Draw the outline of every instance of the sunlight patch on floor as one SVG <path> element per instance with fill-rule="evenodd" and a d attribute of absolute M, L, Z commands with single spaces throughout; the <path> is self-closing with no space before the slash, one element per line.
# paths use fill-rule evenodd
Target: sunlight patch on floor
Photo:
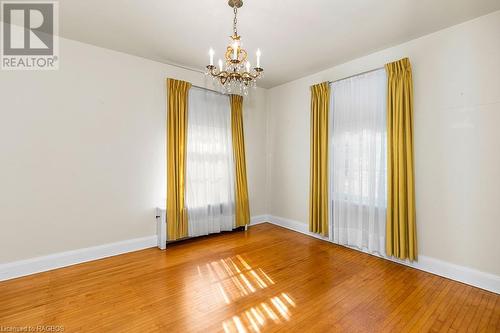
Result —
<path fill-rule="evenodd" d="M 254 306 L 246 310 L 240 314 L 229 319 L 223 322 L 222 325 L 225 333 L 240 333 L 255 332 L 259 333 L 266 324 L 270 323 L 279 324 L 285 321 L 289 321 L 291 317 L 291 313 L 290 309 L 296 307 L 296 305 L 292 298 L 286 293 L 281 293 L 280 295 L 272 297 L 267 301 Z"/>
<path fill-rule="evenodd" d="M 197 266 L 197 271 L 200 278 L 204 279 L 208 279 L 210 284 L 216 289 L 216 295 L 220 295 L 220 302 L 228 305 L 235 301 L 277 284 L 261 267 L 254 268 L 240 255 L 235 256 L 221 259 L 209 262 L 201 266 Z M 266 301 L 260 302 L 237 315 L 233 316 L 222 323 L 223 330 L 227 333 L 233 333 L 260 332 L 265 325 L 270 323 L 279 324 L 283 322 L 289 321 L 292 315 L 290 309 L 296 307 L 296 303 L 289 294 L 283 292 L 267 299 Z"/>

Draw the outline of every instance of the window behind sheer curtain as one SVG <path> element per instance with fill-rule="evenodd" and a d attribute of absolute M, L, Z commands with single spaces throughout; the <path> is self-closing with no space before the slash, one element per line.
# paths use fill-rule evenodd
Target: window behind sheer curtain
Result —
<path fill-rule="evenodd" d="M 186 205 L 188 212 L 188 228 L 190 237 L 223 231 L 232 230 L 234 226 L 234 166 L 231 133 L 231 121 L 229 97 L 221 94 L 193 87 L 189 94 L 186 168 Z"/>
<path fill-rule="evenodd" d="M 332 123 L 331 138 L 331 170 L 332 226 L 334 242 L 344 245 L 353 246 L 371 252 L 385 254 L 386 183 L 386 97 L 387 81 L 385 69 L 375 71 L 332 83 L 331 104 Z"/>

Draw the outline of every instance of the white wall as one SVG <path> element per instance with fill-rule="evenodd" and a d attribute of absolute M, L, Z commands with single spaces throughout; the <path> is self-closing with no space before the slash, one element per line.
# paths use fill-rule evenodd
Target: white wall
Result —
<path fill-rule="evenodd" d="M 68 40 L 60 39 L 60 69 L 56 71 L 0 71 L 0 263 L 141 237 L 155 234 L 154 206 L 162 205 L 165 197 L 165 135 L 166 131 L 165 102 L 165 78 L 170 77 L 189 81 L 196 85 L 205 85 L 203 74 Z M 265 196 L 258 193 L 265 183 L 266 163 L 260 152 L 265 150 L 266 135 L 265 90 L 258 89 L 251 98 L 245 101 L 245 132 L 249 189 L 252 215 L 262 214 L 265 210 Z"/>
<path fill-rule="evenodd" d="M 310 122 L 310 85 L 329 80 L 337 79 L 382 66 L 386 63 L 409 56 L 413 68 L 415 103 L 414 143 L 415 148 L 416 199 L 419 254 L 495 274 L 500 275 L 500 136 L 500 11 L 349 62 L 269 90 L 267 100 L 268 104 L 269 182 L 269 214 L 306 223 L 308 219 Z"/>
<path fill-rule="evenodd" d="M 244 98 L 244 121 L 245 151 L 247 166 L 247 176 L 250 206 L 250 215 L 253 216 L 263 215 L 267 213 L 266 183 L 266 162 L 267 140 L 266 124 L 267 120 L 267 89 L 256 89 L 249 98 Z"/>

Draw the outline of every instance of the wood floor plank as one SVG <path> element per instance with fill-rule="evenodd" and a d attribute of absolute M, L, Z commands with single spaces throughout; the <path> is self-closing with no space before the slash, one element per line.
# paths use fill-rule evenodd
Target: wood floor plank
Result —
<path fill-rule="evenodd" d="M 488 300 L 488 293 L 484 291 L 481 291 L 481 298 L 478 306 L 474 316 L 469 325 L 467 331 L 470 332 L 477 332 L 478 330 L 479 324 L 483 315 L 484 315 L 484 311 L 486 307 Z"/>
<path fill-rule="evenodd" d="M 37 274 L 0 283 L 0 327 L 63 326 L 65 332 L 238 332 L 448 332 L 500 332 L 500 299 L 499 295 L 420 271 L 357 251 L 312 238 L 295 232 L 268 224 L 261 224 L 246 231 L 210 236 L 169 245 L 166 251 L 149 249 Z"/>

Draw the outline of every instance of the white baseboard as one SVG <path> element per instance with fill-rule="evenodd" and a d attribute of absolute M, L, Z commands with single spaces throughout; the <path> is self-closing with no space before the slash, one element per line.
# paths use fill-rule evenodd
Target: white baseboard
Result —
<path fill-rule="evenodd" d="M 500 294 L 500 276 L 459 265 L 426 256 L 418 256 L 418 262 L 411 263 L 398 260 L 392 260 L 394 261 L 412 267 L 457 281 L 483 289 L 499 294 Z"/>
<path fill-rule="evenodd" d="M 418 262 L 413 263 L 392 258 L 381 257 L 384 259 L 392 261 L 421 270 L 480 288 L 499 294 L 500 294 L 500 276 L 444 261 L 430 257 L 419 255 Z M 329 241 L 328 238 L 310 232 L 306 223 L 270 215 L 255 216 L 251 220 L 251 225 L 254 225 L 266 222 L 314 237 L 322 240 Z"/>
<path fill-rule="evenodd" d="M 270 218 L 269 215 L 257 215 L 259 216 L 255 216 L 251 217 L 250 223 L 250 227 L 251 226 L 263 223 L 270 222 L 269 219 Z"/>
<path fill-rule="evenodd" d="M 6 280 L 64 267 L 95 260 L 152 247 L 157 245 L 157 235 L 133 239 L 112 243 L 53 254 L 49 255 L 22 260 L 8 263 L 0 264 L 0 281 Z"/>

